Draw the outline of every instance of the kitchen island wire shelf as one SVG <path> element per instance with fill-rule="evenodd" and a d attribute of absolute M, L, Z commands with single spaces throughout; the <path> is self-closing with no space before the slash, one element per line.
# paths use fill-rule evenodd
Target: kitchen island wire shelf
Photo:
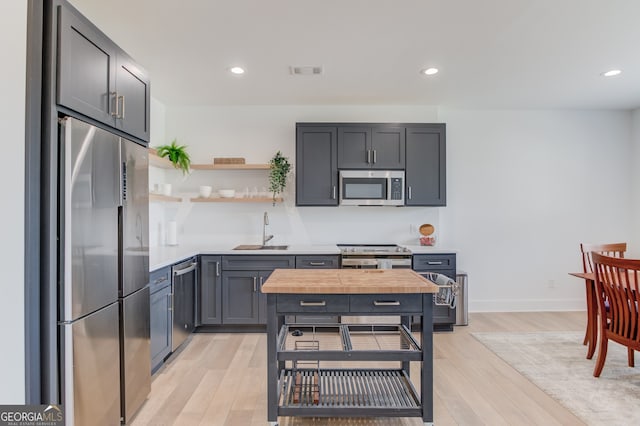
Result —
<path fill-rule="evenodd" d="M 336 409 L 350 409 L 352 413 L 364 416 L 376 416 L 385 415 L 404 416 L 419 415 L 421 409 L 419 396 L 409 378 L 403 370 L 383 369 L 285 369 L 281 371 L 279 383 L 279 405 L 282 415 L 295 415 L 298 409 L 304 409 L 305 415 L 320 416 L 336 416 Z M 315 385 L 315 375 L 319 376 L 317 387 Z M 316 387 L 319 395 L 315 397 Z M 296 387 L 296 377 L 299 383 Z"/>

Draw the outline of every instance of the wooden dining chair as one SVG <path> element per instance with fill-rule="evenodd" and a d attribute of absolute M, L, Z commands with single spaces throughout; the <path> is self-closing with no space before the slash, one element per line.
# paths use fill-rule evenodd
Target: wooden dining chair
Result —
<path fill-rule="evenodd" d="M 586 297 L 587 307 L 587 323 L 583 345 L 588 345 L 587 355 L 586 358 L 591 359 L 595 351 L 597 340 L 597 313 L 598 309 L 594 286 L 594 282 L 589 280 L 585 280 Z M 624 258 L 624 254 L 627 248 L 627 243 L 590 244 L 582 243 L 580 245 L 584 273 L 594 273 L 593 263 L 591 253 L 597 253 L 612 257 Z M 605 307 L 609 303 L 605 301 Z"/>
<path fill-rule="evenodd" d="M 600 339 L 597 360 L 593 373 L 594 377 L 599 377 L 603 369 L 607 353 L 608 341 L 611 340 L 627 347 L 628 355 L 628 365 L 634 368 L 634 350 L 640 350 L 640 259 L 628 259 L 605 256 L 594 252 L 592 258 L 595 275 L 596 291 L 600 314 L 599 319 Z M 609 309 L 608 316 L 604 314 L 605 306 L 604 301 L 609 300 Z"/>

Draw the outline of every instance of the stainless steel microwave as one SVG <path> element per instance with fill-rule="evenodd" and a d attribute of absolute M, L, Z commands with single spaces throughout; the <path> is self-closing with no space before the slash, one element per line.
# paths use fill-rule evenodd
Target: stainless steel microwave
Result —
<path fill-rule="evenodd" d="M 380 205 L 399 206 L 404 205 L 405 172 L 397 170 L 392 171 L 378 170 L 341 170 L 339 174 L 340 196 L 339 200 L 341 205 L 369 205 L 376 206 Z"/>

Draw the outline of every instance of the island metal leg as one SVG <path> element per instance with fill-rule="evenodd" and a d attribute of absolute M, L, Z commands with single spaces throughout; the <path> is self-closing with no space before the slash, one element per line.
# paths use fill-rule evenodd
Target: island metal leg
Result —
<path fill-rule="evenodd" d="M 278 414 L 278 366 L 276 350 L 278 331 L 278 318 L 276 314 L 276 294 L 267 294 L 267 393 L 268 397 L 267 404 L 267 419 L 270 426 L 276 426 Z"/>
<path fill-rule="evenodd" d="M 433 425 L 433 313 L 433 295 L 429 293 L 423 293 L 423 298 L 422 331 L 422 352 L 421 375 L 421 402 L 423 413 L 422 419 L 425 425 Z"/>

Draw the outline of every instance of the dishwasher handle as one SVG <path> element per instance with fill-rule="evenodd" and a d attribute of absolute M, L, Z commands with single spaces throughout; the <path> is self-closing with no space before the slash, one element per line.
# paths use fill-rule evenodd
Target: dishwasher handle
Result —
<path fill-rule="evenodd" d="M 193 262 L 187 267 L 182 269 L 176 270 L 173 271 L 174 276 L 180 276 L 188 273 L 196 269 L 198 265 L 198 263 L 197 262 Z"/>

